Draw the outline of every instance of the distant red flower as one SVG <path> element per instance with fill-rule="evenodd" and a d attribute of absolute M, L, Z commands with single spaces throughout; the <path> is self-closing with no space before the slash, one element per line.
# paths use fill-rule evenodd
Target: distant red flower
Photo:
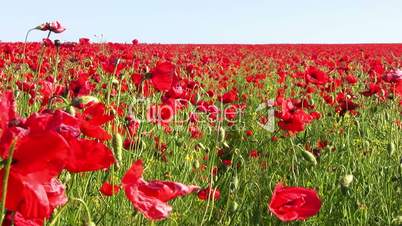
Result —
<path fill-rule="evenodd" d="M 194 126 L 190 126 L 189 129 L 191 136 L 191 138 L 197 139 L 201 138 L 203 134 L 201 130 L 198 127 Z"/>
<path fill-rule="evenodd" d="M 238 100 L 238 93 L 236 89 L 233 89 L 229 91 L 222 95 L 218 98 L 221 102 L 226 103 L 232 103 Z"/>
<path fill-rule="evenodd" d="M 220 190 L 216 188 L 213 188 L 210 187 L 203 189 L 198 192 L 198 198 L 202 200 L 209 200 L 207 199 L 219 200 L 220 198 Z"/>
<path fill-rule="evenodd" d="M 306 81 L 317 85 L 322 85 L 330 81 L 330 79 L 328 75 L 324 72 L 314 67 L 309 67 L 306 72 Z"/>
<path fill-rule="evenodd" d="M 112 196 L 116 194 L 120 191 L 120 186 L 115 184 L 116 185 L 113 185 L 108 182 L 104 182 L 100 189 L 100 191 L 103 195 L 108 196 Z"/>
<path fill-rule="evenodd" d="M 351 84 L 355 84 L 359 81 L 358 80 L 355 76 L 351 75 L 347 75 L 345 78 L 348 83 Z"/>
<path fill-rule="evenodd" d="M 259 156 L 259 152 L 256 150 L 254 149 L 249 152 L 249 157 L 252 158 L 258 158 Z"/>
<path fill-rule="evenodd" d="M 282 221 L 287 221 L 304 220 L 312 216 L 316 215 L 319 211 L 321 206 L 321 202 L 315 190 L 301 187 L 285 187 L 282 183 L 278 183 L 275 187 L 271 200 L 269 204 L 269 210 L 277 217 Z"/>
<path fill-rule="evenodd" d="M 224 159 L 226 160 L 222 160 L 222 163 L 226 166 L 231 166 L 232 165 L 232 161 L 229 159 Z"/>
<path fill-rule="evenodd" d="M 88 38 L 80 38 L 79 40 L 79 44 L 82 45 L 86 45 L 90 44 L 90 39 Z"/>
<path fill-rule="evenodd" d="M 253 135 L 253 131 L 251 130 L 246 130 L 245 132 L 247 136 L 252 136 Z"/>
<path fill-rule="evenodd" d="M 46 47 L 54 47 L 55 45 L 52 40 L 48 39 L 50 38 L 45 38 L 41 40 L 43 41 L 43 42 Z"/>
<path fill-rule="evenodd" d="M 138 39 L 133 39 L 132 42 L 133 45 L 137 45 L 139 43 Z"/>
<path fill-rule="evenodd" d="M 147 182 L 142 178 L 143 170 L 142 160 L 137 160 L 131 167 L 124 176 L 122 180 L 122 185 L 125 191 L 126 196 L 137 210 L 144 214 L 145 217 L 152 220 L 162 220 L 168 217 L 173 208 L 166 202 L 180 196 L 184 196 L 199 190 L 199 187 L 195 186 L 188 186 L 180 183 L 168 181 L 162 181 L 156 180 Z"/>
<path fill-rule="evenodd" d="M 304 131 L 305 127 L 305 125 L 311 122 L 313 118 L 313 117 L 302 110 L 296 110 L 296 111 L 286 116 L 281 118 L 281 121 L 278 122 L 279 127 L 284 130 L 291 132 L 299 132 Z"/>

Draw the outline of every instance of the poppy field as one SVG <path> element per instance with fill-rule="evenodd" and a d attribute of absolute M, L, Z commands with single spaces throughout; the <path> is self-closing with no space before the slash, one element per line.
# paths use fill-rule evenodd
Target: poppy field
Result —
<path fill-rule="evenodd" d="M 0 184 L 2 225 L 208 225 L 402 225 L 402 44 L 367 44 L 321 45 L 317 44 L 247 45 L 146 44 L 135 39 L 130 43 L 95 43 L 84 37 L 75 42 L 62 42 L 57 40 L 65 30 L 59 22 L 41 24 L 28 32 L 43 32 L 45 38 L 40 42 L 0 42 L 0 151 L 1 159 Z"/>

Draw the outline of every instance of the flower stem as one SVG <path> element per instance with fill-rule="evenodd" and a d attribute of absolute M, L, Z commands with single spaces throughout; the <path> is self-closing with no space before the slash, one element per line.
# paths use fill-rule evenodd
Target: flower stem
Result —
<path fill-rule="evenodd" d="M 3 180 L 2 195 L 1 200 L 0 215 L 1 213 L 0 224 L 2 225 L 5 215 L 5 210 L 7 193 L 8 183 L 8 179 L 9 177 L 12 160 L 15 149 L 15 142 L 13 142 L 10 147 L 8 155 L 9 155 L 7 160 L 6 165 L 4 169 Z"/>
<path fill-rule="evenodd" d="M 35 28 L 32 28 L 28 30 L 25 37 L 23 49 L 23 57 L 22 55 L 23 59 L 25 59 L 26 46 L 27 44 L 28 37 L 31 31 L 35 30 Z"/>

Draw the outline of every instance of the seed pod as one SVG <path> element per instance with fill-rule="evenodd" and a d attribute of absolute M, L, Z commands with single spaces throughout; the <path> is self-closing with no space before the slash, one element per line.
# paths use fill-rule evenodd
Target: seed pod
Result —
<path fill-rule="evenodd" d="M 391 156 L 394 154 L 396 149 L 395 144 L 394 142 L 389 142 L 387 147 L 388 151 Z"/>
<path fill-rule="evenodd" d="M 313 153 L 312 153 L 308 151 L 304 150 L 302 152 L 302 157 L 303 155 L 304 159 L 308 161 L 314 165 L 317 165 L 317 162 L 316 158 Z"/>
<path fill-rule="evenodd" d="M 226 133 L 225 129 L 222 127 L 219 128 L 220 142 L 224 142 L 225 141 Z"/>
<path fill-rule="evenodd" d="M 398 216 L 394 218 L 392 222 L 396 224 L 394 225 L 402 225 L 402 216 Z"/>
<path fill-rule="evenodd" d="M 193 167 L 196 169 L 198 169 L 200 166 L 200 162 L 197 160 L 196 159 L 193 163 Z"/>
<path fill-rule="evenodd" d="M 73 116 L 77 115 L 76 114 L 76 111 L 74 107 L 74 106 L 71 105 L 66 108 L 66 112 Z"/>
<path fill-rule="evenodd" d="M 239 180 L 237 176 L 238 175 L 235 175 L 232 182 L 233 182 L 234 189 L 236 189 L 237 190 L 239 186 Z"/>
<path fill-rule="evenodd" d="M 91 102 L 95 103 L 99 103 L 99 99 L 97 97 L 91 96 L 80 96 L 82 97 L 75 98 L 73 101 L 73 105 L 77 106 L 78 105 L 82 104 L 85 105 Z"/>
<path fill-rule="evenodd" d="M 230 206 L 230 211 L 232 212 L 236 212 L 239 206 L 237 202 L 235 201 L 233 201 Z"/>
<path fill-rule="evenodd" d="M 204 145 L 202 143 L 198 143 L 196 146 L 197 149 L 205 150 L 206 149 Z"/>
<path fill-rule="evenodd" d="M 345 188 L 349 188 L 354 179 L 354 176 L 351 174 L 347 174 L 349 175 L 346 175 L 342 178 L 340 182 L 342 187 Z"/>
<path fill-rule="evenodd" d="M 71 179 L 72 178 L 71 173 L 70 173 L 67 171 L 66 171 L 63 178 L 62 177 L 62 181 L 65 183 L 68 183 Z"/>
<path fill-rule="evenodd" d="M 96 224 L 92 221 L 90 221 L 85 225 L 90 226 L 96 226 Z"/>
<path fill-rule="evenodd" d="M 112 81 L 111 81 L 113 85 L 118 85 L 119 83 L 119 81 L 115 78 L 113 78 Z"/>
<path fill-rule="evenodd" d="M 115 133 L 113 136 L 112 141 L 112 145 L 117 162 L 117 167 L 119 168 L 121 164 L 122 160 L 123 142 L 122 136 L 118 133 Z"/>

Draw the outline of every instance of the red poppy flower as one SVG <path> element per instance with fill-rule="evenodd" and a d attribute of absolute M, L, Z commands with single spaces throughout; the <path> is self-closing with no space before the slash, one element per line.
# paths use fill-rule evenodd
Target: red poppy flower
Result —
<path fill-rule="evenodd" d="M 68 201 L 64 191 L 65 187 L 55 178 L 46 181 L 47 174 L 46 170 L 39 172 L 27 174 L 20 174 L 17 170 L 11 169 L 8 184 L 8 189 L 6 200 L 6 210 L 19 212 L 27 219 L 40 219 L 49 218 L 54 208 L 63 205 Z M 2 169 L 0 179 L 2 179 L 4 171 Z"/>
<path fill-rule="evenodd" d="M 216 188 L 213 188 L 210 187 L 203 189 L 198 192 L 198 198 L 202 200 L 209 200 L 207 199 L 219 200 L 220 198 L 220 190 Z"/>
<path fill-rule="evenodd" d="M 222 103 L 232 103 L 238 100 L 238 93 L 236 89 L 233 89 L 229 91 L 222 95 L 218 98 Z"/>
<path fill-rule="evenodd" d="M 116 185 L 113 185 L 108 182 L 104 182 L 101 188 L 100 187 L 100 191 L 103 195 L 108 196 L 112 196 L 116 194 L 120 191 L 120 186 L 115 184 Z"/>
<path fill-rule="evenodd" d="M 61 33 L 65 31 L 66 29 L 57 21 L 53 22 L 48 22 L 40 25 L 34 28 L 43 31 L 51 31 L 55 33 Z"/>
<path fill-rule="evenodd" d="M 43 226 L 44 219 L 37 218 L 35 219 L 28 219 L 24 217 L 21 213 L 17 212 L 14 213 L 8 212 L 4 219 L 3 224 L 2 226 Z"/>
<path fill-rule="evenodd" d="M 309 67 L 306 72 L 306 82 L 309 82 L 318 85 L 322 85 L 330 81 L 330 77 L 324 72 L 314 67 Z"/>
<path fill-rule="evenodd" d="M 163 62 L 165 63 L 158 63 L 156 67 L 150 72 L 152 76 L 151 77 L 150 79 L 154 87 L 159 91 L 169 91 L 173 83 L 175 71 L 175 66 L 172 64 L 168 62 Z"/>
<path fill-rule="evenodd" d="M 93 171 L 105 169 L 109 168 L 115 161 L 114 155 L 109 148 L 102 143 L 93 140 L 77 139 L 70 139 L 69 142 L 72 151 L 71 152 L 68 160 L 66 163 L 66 169 L 71 172 L 80 172 Z"/>
<path fill-rule="evenodd" d="M 278 183 L 275 187 L 271 200 L 269 204 L 269 210 L 277 217 L 282 221 L 304 220 L 312 216 L 316 215 L 319 211 L 321 206 L 321 202 L 315 190 L 301 187 L 285 187 L 282 183 Z"/>
<path fill-rule="evenodd" d="M 104 113 L 105 111 L 105 106 L 101 103 L 91 104 L 88 108 L 86 108 L 82 114 L 82 115 L 77 116 L 81 119 L 80 122 L 80 128 L 83 134 L 89 137 L 101 140 L 107 140 L 111 139 L 111 135 L 106 132 L 101 126 L 114 118 L 113 116 L 108 115 Z"/>
<path fill-rule="evenodd" d="M 15 111 L 16 107 L 14 98 L 12 92 L 7 92 L 2 95 L 0 102 L 0 153 L 2 158 L 4 159 L 7 157 L 9 149 L 14 137 L 18 131 L 13 128 L 14 125 L 18 123 L 17 115 Z"/>
<path fill-rule="evenodd" d="M 189 186 L 175 182 L 154 180 L 149 182 L 146 181 L 142 178 L 143 170 L 142 160 L 137 160 L 125 174 L 122 180 L 122 185 L 128 198 L 137 210 L 144 214 L 145 217 L 152 220 L 162 220 L 167 218 L 172 210 L 172 207 L 167 202 L 179 196 L 185 196 L 200 189 L 196 186 Z"/>
<path fill-rule="evenodd" d="M 249 157 L 252 158 L 258 158 L 260 154 L 259 153 L 257 150 L 254 149 L 249 152 Z"/>

